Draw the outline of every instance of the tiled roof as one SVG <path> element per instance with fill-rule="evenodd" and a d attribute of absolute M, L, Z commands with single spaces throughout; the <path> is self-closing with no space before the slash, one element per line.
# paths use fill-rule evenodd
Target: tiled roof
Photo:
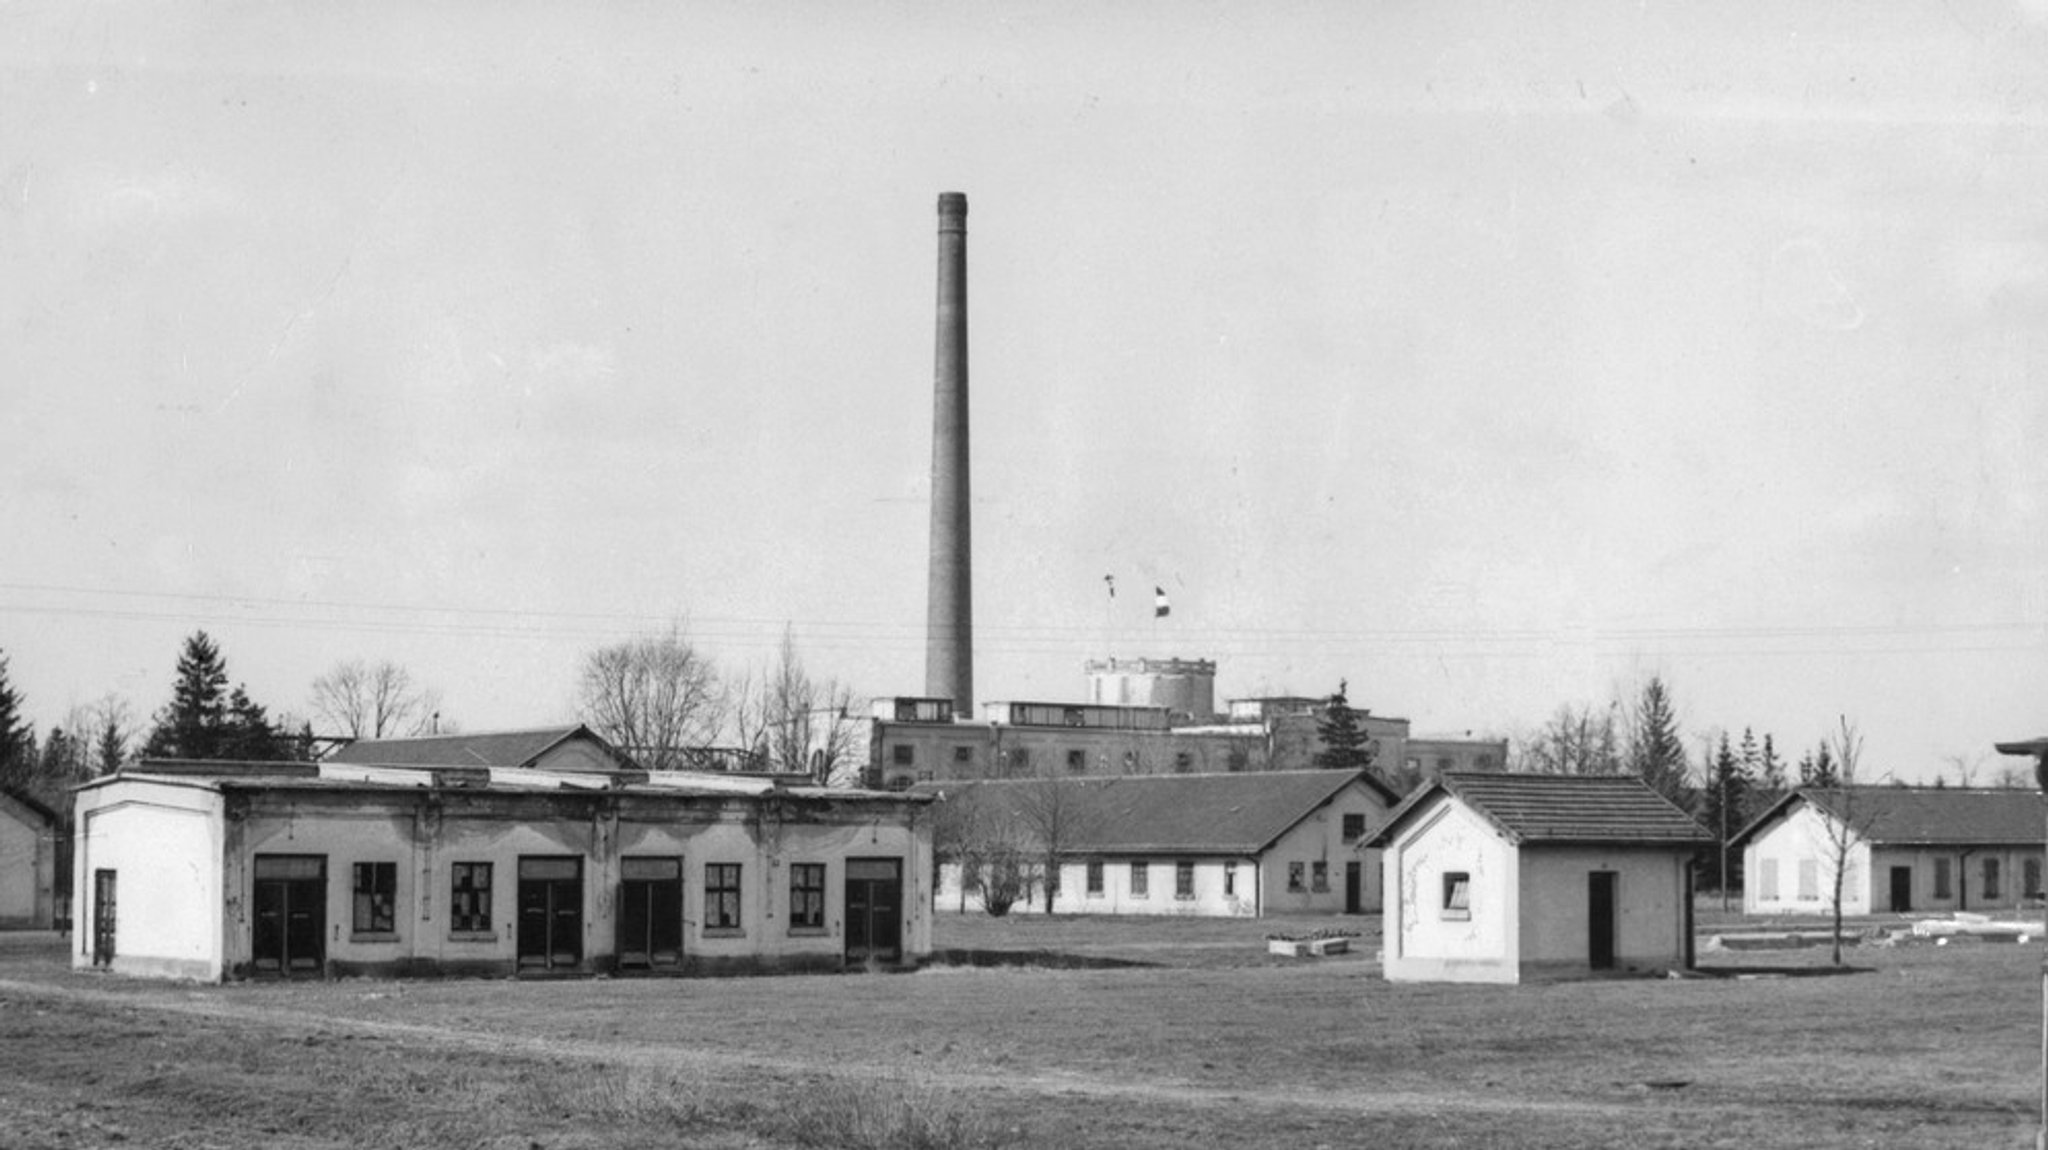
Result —
<path fill-rule="evenodd" d="M 1573 844 L 1684 845 L 1713 841 L 1712 836 L 1687 813 L 1635 776 L 1544 775 L 1489 772 L 1447 772 L 1409 797 L 1374 838 L 1373 845 L 1384 845 L 1411 814 L 1432 802 L 1435 795 L 1448 794 L 1464 802 L 1518 844 L 1568 843 Z"/>
<path fill-rule="evenodd" d="M 1840 818 L 1845 808 L 1865 839 L 1880 845 L 2038 845 L 2044 840 L 2044 821 L 2048 812 L 2039 793 L 2030 789 L 1979 789 L 1879 786 L 1858 786 L 1842 789 L 1802 788 L 1787 796 L 1745 827 L 1732 842 L 1743 843 L 1796 802 L 1804 800 Z"/>
<path fill-rule="evenodd" d="M 28 792 L 11 786 L 0 785 L 0 793 L 51 824 L 60 820 L 56 812 Z"/>
<path fill-rule="evenodd" d="M 530 765 L 551 748 L 579 734 L 592 738 L 612 753 L 609 745 L 582 725 L 532 730 L 435 736 L 417 738 L 357 740 L 329 755 L 328 762 L 404 766 L 473 766 L 518 767 Z"/>
<path fill-rule="evenodd" d="M 912 789 L 919 793 L 937 793 L 980 805 L 1004 820 L 1025 820 L 1033 804 L 1061 803 L 1061 817 L 1072 829 L 1061 850 L 1085 854 L 1256 854 L 1351 785 L 1366 785 L 1391 801 L 1392 794 L 1366 771 L 1310 771 L 1093 777 L 924 783 Z"/>

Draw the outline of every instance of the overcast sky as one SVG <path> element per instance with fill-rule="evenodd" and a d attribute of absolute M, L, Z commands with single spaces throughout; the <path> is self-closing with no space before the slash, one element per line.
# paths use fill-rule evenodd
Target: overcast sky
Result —
<path fill-rule="evenodd" d="M 738 668 L 766 659 L 787 622 L 813 665 L 877 695 L 922 693 L 937 193 L 968 194 L 978 691 L 987 699 L 1077 699 L 1090 656 L 1215 657 L 1219 696 L 1332 690 L 1428 731 L 1513 732 L 1663 673 L 1691 734 L 1753 725 L 1794 757 L 1845 713 L 1863 727 L 1871 766 L 1907 777 L 2048 729 L 2048 197 L 2048 27 L 2040 4 L 1944 3 L 1572 6 L 1572 19 L 1473 4 L 678 5 L 7 5 L 0 8 L 0 540 L 0 649 L 40 726 L 112 690 L 146 714 L 166 701 L 180 639 L 204 627 L 259 702 L 304 714 L 311 679 L 345 657 L 394 658 L 443 691 L 447 715 L 473 731 L 567 719 L 582 653 L 680 617 L 711 655 Z"/>

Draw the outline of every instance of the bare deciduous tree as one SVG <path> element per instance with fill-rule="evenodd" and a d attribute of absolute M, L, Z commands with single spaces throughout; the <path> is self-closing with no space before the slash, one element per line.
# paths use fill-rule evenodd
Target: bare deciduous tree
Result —
<path fill-rule="evenodd" d="M 1086 840 L 1092 828 L 1094 808 L 1082 788 L 1092 785 L 1114 785 L 1113 780 L 1098 784 L 1077 781 L 1066 782 L 1050 776 L 1015 783 L 1016 815 L 1023 825 L 1037 854 L 1044 880 L 1045 911 L 1051 914 L 1059 890 L 1061 863 L 1076 844 Z"/>
<path fill-rule="evenodd" d="M 1536 733 L 1518 738 L 1512 750 L 1515 771 L 1526 773 L 1584 775 L 1613 775 L 1623 773 L 1625 768 L 1615 706 L 1597 709 L 1591 706 L 1573 707 L 1565 704 Z"/>
<path fill-rule="evenodd" d="M 815 679 L 809 673 L 798 650 L 792 629 L 786 627 L 776 661 L 757 678 L 747 676 L 733 693 L 733 723 L 740 746 L 752 752 L 768 769 L 788 773 L 806 773 L 820 785 L 849 784 L 860 766 L 855 760 L 860 733 L 853 689 L 833 678 Z"/>
<path fill-rule="evenodd" d="M 1827 784 L 1805 788 L 1820 801 L 1824 851 L 1832 868 L 1831 902 L 1832 910 L 1832 963 L 1842 965 L 1843 902 L 1849 862 L 1858 845 L 1867 841 L 1881 820 L 1881 809 L 1863 800 L 1858 785 L 1862 738 L 1855 724 L 1842 715 L 1838 728 L 1827 741 L 1835 763 L 1833 777 Z"/>
<path fill-rule="evenodd" d="M 327 726 L 356 740 L 411 736 L 427 733 L 439 706 L 439 692 L 417 685 L 407 669 L 386 659 L 371 665 L 359 659 L 341 662 L 312 683 L 311 711 Z"/>
<path fill-rule="evenodd" d="M 585 723 L 650 770 L 675 770 L 689 767 L 691 755 L 711 745 L 724 722 L 725 698 L 713 663 L 695 648 L 679 623 L 661 635 L 631 640 L 595 650 L 586 656 L 579 682 L 578 712 Z"/>

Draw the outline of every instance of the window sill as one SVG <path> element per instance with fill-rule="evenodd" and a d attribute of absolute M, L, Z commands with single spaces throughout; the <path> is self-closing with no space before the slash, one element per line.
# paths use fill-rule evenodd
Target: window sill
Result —
<path fill-rule="evenodd" d="M 494 942 L 498 940 L 495 932 L 488 930 L 481 931 L 451 931 L 448 936 L 449 941 L 458 942 Z"/>
<path fill-rule="evenodd" d="M 1440 914 L 1440 919 L 1447 921 L 1468 921 L 1472 918 L 1469 910 L 1461 910 L 1445 909 Z"/>
<path fill-rule="evenodd" d="M 354 943 L 381 944 L 395 944 L 401 941 L 400 936 L 395 932 L 353 932 L 349 937 L 349 942 Z"/>
<path fill-rule="evenodd" d="M 1176 901 L 1187 902 L 1195 901 L 1196 896 L 1190 893 L 1188 894 L 1177 894 L 1174 896 Z"/>
<path fill-rule="evenodd" d="M 701 930 L 701 937 L 709 939 L 718 938 L 745 938 L 745 932 L 743 928 L 707 928 Z"/>
<path fill-rule="evenodd" d="M 789 928 L 788 934 L 793 937 L 823 937 L 828 935 L 829 931 L 824 926 L 793 926 Z M 730 934 L 741 934 L 741 932 L 724 932 Z M 709 935 L 714 932 L 705 932 Z"/>

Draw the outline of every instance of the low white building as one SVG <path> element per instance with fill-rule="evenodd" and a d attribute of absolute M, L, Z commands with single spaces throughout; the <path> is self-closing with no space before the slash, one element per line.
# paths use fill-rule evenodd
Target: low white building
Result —
<path fill-rule="evenodd" d="M 53 929 L 60 877 L 57 873 L 57 845 L 59 825 L 57 814 L 31 796 L 8 788 L 0 788 L 0 929 Z"/>
<path fill-rule="evenodd" d="M 1803 788 L 1790 792 L 1743 828 L 1730 842 L 1743 853 L 1743 908 L 1750 914 L 1832 914 L 1836 862 L 1843 862 L 1843 913 L 1850 915 L 1920 912 L 2009 911 L 2040 904 L 2043 897 L 2044 804 L 2036 790 L 1857 786 L 1841 788 Z"/>
<path fill-rule="evenodd" d="M 915 796 L 783 785 L 773 780 L 609 769 L 618 759 L 596 736 L 582 730 L 550 744 L 552 762 L 577 769 L 431 763 L 492 759 L 491 736 L 439 741 L 432 754 L 388 753 L 397 763 L 260 764 L 154 761 L 87 784 L 78 792 L 75 867 L 81 901 L 73 964 L 139 975 L 199 979 L 450 974 L 511 975 L 710 973 L 912 966 L 930 954 L 930 802 Z"/>
<path fill-rule="evenodd" d="M 936 817 L 960 829 L 943 848 L 936 906 L 958 912 L 987 909 L 972 835 L 990 833 L 1021 846 L 1030 871 L 1025 896 L 1010 908 L 1015 914 L 1045 911 L 1045 842 L 1056 839 L 1058 861 L 1052 912 L 1071 914 L 1255 916 L 1274 913 L 1367 913 L 1378 909 L 1379 855 L 1364 846 L 1397 797 L 1368 771 L 1308 771 L 966 781 L 920 786 L 913 793 L 937 794 L 953 806 Z"/>
<path fill-rule="evenodd" d="M 1382 966 L 1388 980 L 1498 982 L 1663 970 L 1691 965 L 1692 867 L 1696 851 L 1712 837 L 1682 810 L 1634 777 L 1449 772 L 1424 785 L 1394 810 L 1370 844 L 1385 851 Z"/>

